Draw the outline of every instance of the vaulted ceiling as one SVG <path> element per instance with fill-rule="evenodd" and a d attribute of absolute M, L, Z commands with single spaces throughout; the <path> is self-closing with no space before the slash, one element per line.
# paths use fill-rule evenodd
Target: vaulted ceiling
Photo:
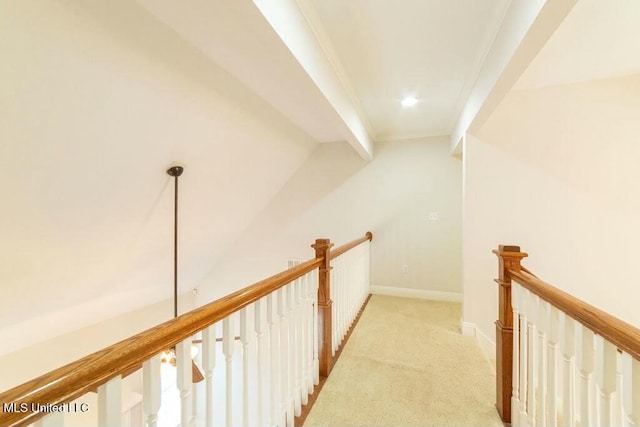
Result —
<path fill-rule="evenodd" d="M 164 171 L 174 160 L 186 164 L 182 195 L 182 291 L 203 279 L 226 249 L 235 242 L 322 142 L 346 142 L 365 160 L 373 158 L 377 141 L 450 134 L 455 145 L 492 95 L 508 91 L 573 6 L 575 0 L 397 0 L 192 0 L 189 5 L 171 0 L 78 0 L 70 1 L 7 2 L 0 16 L 0 116 L 0 148 L 4 164 L 0 172 L 0 192 L 3 198 L 1 259 L 0 340 L 14 347 L 28 344 L 20 327 L 58 333 L 132 309 L 171 296 L 171 181 Z M 578 24 L 558 32 L 558 45 L 550 44 L 519 83 L 522 88 L 564 82 L 560 70 L 555 78 L 544 72 L 575 39 L 590 41 L 603 53 L 615 42 L 586 39 Z M 618 11 L 599 11 L 593 0 L 581 0 L 588 13 L 581 18 L 599 29 L 598 14 L 625 21 Z M 625 49 L 638 50 L 632 19 L 617 29 L 628 36 Z M 536 18 L 536 43 L 521 43 Z M 400 100 L 409 95 L 417 97 L 416 105 L 403 109 Z M 590 51 L 580 43 L 574 47 L 588 64 Z M 636 65 L 626 63 L 606 70 L 613 75 Z M 591 77 L 567 65 L 568 74 Z M 610 32 L 605 25 L 601 32 L 605 39 Z M 522 46 L 529 56 L 523 61 Z"/>
<path fill-rule="evenodd" d="M 170 0 L 138 0 L 156 17 L 202 51 L 320 142 L 348 140 L 363 157 L 370 158 L 375 141 L 450 134 L 467 99 L 509 4 L 509 0 L 406 0 L 391 2 L 384 0 L 358 0 L 220 1 L 214 2 L 201 0 L 190 3 L 189 8 Z M 417 105 L 404 109 L 400 102 L 407 96 L 417 97 Z"/>
<path fill-rule="evenodd" d="M 549 41 L 542 49 L 515 85 L 515 89 L 532 89 L 544 87 L 620 77 L 640 73 L 640 2 L 629 0 L 618 0 L 610 2 L 595 0 L 580 0 Z"/>
<path fill-rule="evenodd" d="M 186 5 L 172 0 L 76 0 L 69 2 L 50 0 L 6 3 L 0 15 L 0 83 L 1 147 L 0 192 L 3 198 L 1 259 L 0 337 L 2 353 L 171 296 L 172 230 L 172 185 L 165 169 L 177 160 L 187 166 L 181 181 L 181 292 L 197 286 L 313 152 L 318 143 L 346 141 L 364 160 L 374 157 L 376 140 L 450 133 L 509 3 L 503 0 L 405 0 L 399 1 L 195 0 Z M 403 110 L 399 101 L 408 94 L 419 98 L 416 106 Z"/>

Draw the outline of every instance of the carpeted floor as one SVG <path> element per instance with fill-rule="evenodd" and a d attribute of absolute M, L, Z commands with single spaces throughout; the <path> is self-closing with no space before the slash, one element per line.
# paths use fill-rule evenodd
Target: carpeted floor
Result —
<path fill-rule="evenodd" d="M 304 425 L 307 426 L 503 426 L 495 408 L 495 375 L 473 337 L 462 336 L 459 331 L 461 304 L 373 295 L 351 337 L 323 388 Z"/>

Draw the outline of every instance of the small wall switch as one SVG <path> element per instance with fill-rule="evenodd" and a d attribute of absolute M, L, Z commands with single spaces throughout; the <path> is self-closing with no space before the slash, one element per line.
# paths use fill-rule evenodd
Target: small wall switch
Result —
<path fill-rule="evenodd" d="M 432 221 L 436 221 L 439 220 L 439 216 L 438 212 L 430 212 L 428 215 L 428 220 Z"/>
<path fill-rule="evenodd" d="M 402 266 L 402 273 L 404 274 L 408 274 L 409 270 L 409 266 L 405 264 L 405 265 Z"/>

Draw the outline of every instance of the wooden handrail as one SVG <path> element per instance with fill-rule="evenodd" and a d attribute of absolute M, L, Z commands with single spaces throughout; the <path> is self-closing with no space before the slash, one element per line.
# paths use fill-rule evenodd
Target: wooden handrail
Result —
<path fill-rule="evenodd" d="M 532 276 L 537 278 L 538 277 L 525 267 L 521 265 L 520 264 L 520 269 L 525 272 L 531 275 Z"/>
<path fill-rule="evenodd" d="M 36 403 L 57 405 L 70 402 L 121 374 L 141 365 L 145 361 L 184 340 L 207 327 L 267 295 L 322 265 L 323 259 L 314 258 L 187 313 L 142 332 L 0 394 L 0 402 L 9 403 Z M 7 412 L 1 411 L 0 416 L 0 426 L 26 426 L 43 417 L 46 413 L 18 412 Z"/>
<path fill-rule="evenodd" d="M 523 269 L 522 271 L 508 270 L 508 274 L 511 279 L 585 326 L 593 332 L 615 345 L 621 350 L 629 354 L 637 360 L 640 360 L 640 329 L 619 319 L 612 315 L 546 283 Z"/>
<path fill-rule="evenodd" d="M 339 247 L 335 249 L 331 250 L 330 254 L 329 259 L 332 260 L 338 257 L 353 248 L 368 240 L 368 241 L 372 241 L 373 236 L 371 232 L 367 232 L 364 237 L 354 240 Z"/>
<path fill-rule="evenodd" d="M 70 402 L 95 389 L 118 375 L 125 376 L 140 368 L 145 361 L 165 350 L 192 336 L 196 333 L 253 303 L 313 270 L 318 268 L 320 279 L 318 296 L 322 333 L 320 339 L 320 365 L 329 368 L 324 370 L 327 376 L 334 362 L 330 352 L 331 308 L 329 277 L 330 261 L 362 243 L 372 239 L 372 232 L 367 232 L 365 236 L 350 242 L 331 252 L 332 245 L 328 239 L 318 239 L 313 246 L 316 250 L 316 257 L 305 262 L 219 299 L 126 339 L 4 392 L 0 394 L 0 402 L 20 404 L 26 403 L 30 409 L 30 403 L 57 405 Z M 5 412 L 0 406 L 0 426 L 25 426 L 31 424 L 47 414 L 42 412 Z M 322 359 L 324 354 L 329 354 L 324 363 Z"/>
<path fill-rule="evenodd" d="M 517 246 L 500 245 L 494 252 L 498 257 L 499 262 L 497 282 L 499 286 L 499 309 L 496 329 L 496 407 L 504 423 L 511 423 L 512 372 L 513 366 L 513 331 L 514 327 L 513 310 L 511 299 L 513 280 L 519 284 L 608 341 L 640 362 L 640 329 L 621 320 L 541 280 L 520 264 L 522 259 L 528 256 Z M 517 327 L 517 318 L 514 325 Z"/>

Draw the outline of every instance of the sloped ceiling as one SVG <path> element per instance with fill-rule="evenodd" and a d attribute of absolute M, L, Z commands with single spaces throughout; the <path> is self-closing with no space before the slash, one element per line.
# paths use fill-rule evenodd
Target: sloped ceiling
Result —
<path fill-rule="evenodd" d="M 166 25 L 257 94 L 282 112 L 319 142 L 339 141 L 345 139 L 340 130 L 340 121 L 318 88 L 311 82 L 303 69 L 251 1 L 247 0 L 221 1 L 197 0 L 189 3 L 189 7 L 172 0 L 139 0 L 140 4 Z"/>
<path fill-rule="evenodd" d="M 511 0 L 465 0 L 457 3 L 444 0 L 404 0 L 397 2 L 382 0 L 286 0 L 282 1 L 244 0 L 211 2 L 203 0 L 191 2 L 189 8 L 170 0 L 138 0 L 154 15 L 261 96 L 320 142 L 347 140 L 366 158 L 371 158 L 370 140 L 391 140 L 449 134 L 457 120 Z M 420 99 L 416 106 L 405 110 L 400 104 L 402 98 L 410 95 Z"/>
<path fill-rule="evenodd" d="M 530 89 L 619 77 L 640 73 L 640 2 L 629 0 L 618 0 L 607 2 L 596 0 L 580 0 L 573 9 L 516 84 L 515 89 Z"/>
<path fill-rule="evenodd" d="M 73 0 L 6 2 L 0 15 L 0 113 L 4 120 L 0 130 L 0 193 L 2 197 L 0 299 L 2 353 L 171 296 L 172 273 L 172 180 L 164 171 L 176 161 L 185 165 L 180 194 L 181 292 L 196 286 L 218 257 L 233 243 L 304 162 L 320 142 L 348 141 L 364 160 L 374 155 L 372 141 L 449 133 L 508 4 L 508 0 L 467 0 L 454 4 L 446 0 L 360 1 L 307 1 L 195 0 L 187 6 L 168 0 Z M 268 19 L 264 15 L 267 5 L 288 7 L 309 44 L 291 50 L 293 34 L 274 8 Z M 409 93 L 420 98 L 416 108 L 401 111 L 398 101 Z M 319 65 L 315 68 L 301 56 L 312 51 Z"/>
<path fill-rule="evenodd" d="M 185 164 L 185 173 L 180 179 L 180 291 L 188 291 L 208 272 L 214 260 L 246 227 L 318 145 L 314 139 L 228 73 L 133 2 L 79 1 L 69 2 L 9 2 L 0 15 L 0 48 L 5 56 L 0 66 L 0 157 L 0 192 L 2 196 L 0 292 L 0 352 L 5 352 L 172 296 L 172 224 L 173 184 L 165 170 L 175 161 Z"/>

